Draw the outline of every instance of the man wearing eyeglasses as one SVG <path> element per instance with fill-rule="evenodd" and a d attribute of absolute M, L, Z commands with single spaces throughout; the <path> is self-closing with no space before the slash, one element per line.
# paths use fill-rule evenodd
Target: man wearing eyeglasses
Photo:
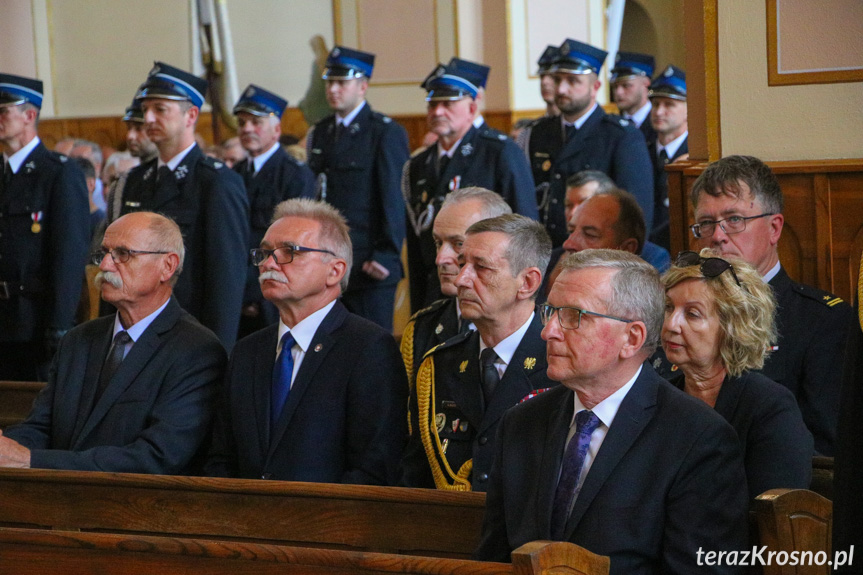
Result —
<path fill-rule="evenodd" d="M 217 476 L 317 482 L 389 485 L 394 483 L 397 464 L 406 439 L 407 380 L 395 339 L 381 327 L 348 311 L 338 299 L 347 285 L 353 254 L 347 225 L 339 212 L 327 203 L 294 198 L 276 206 L 275 219 L 252 256 L 260 271 L 259 279 L 264 297 L 279 309 L 280 321 L 237 342 L 230 361 L 206 473 Z"/>
<path fill-rule="evenodd" d="M 796 395 L 805 423 L 815 439 L 815 451 L 832 457 L 835 444 L 845 337 L 854 315 L 849 305 L 833 294 L 793 281 L 779 262 L 778 245 L 784 224 L 782 191 L 772 170 L 757 158 L 746 156 L 729 156 L 709 165 L 695 182 L 690 196 L 696 221 L 692 228 L 698 247 L 711 247 L 723 256 L 740 257 L 755 267 L 773 289 L 778 303 L 777 323 L 778 341 L 768 343 L 773 349 L 760 373 L 787 387 Z"/>
<path fill-rule="evenodd" d="M 569 541 L 610 558 L 610 574 L 688 574 L 706 572 L 700 552 L 742 550 L 747 544 L 748 499 L 742 457 L 734 429 L 709 407 L 690 398 L 661 379 L 644 361 L 658 344 L 664 312 L 664 295 L 657 270 L 633 254 L 620 250 L 590 249 L 564 257 L 562 272 L 553 285 L 546 304 L 540 307 L 544 327 L 541 335 L 547 343 L 548 377 L 563 384 L 507 412 L 500 423 L 481 539 L 475 557 L 482 560 L 509 561 L 511 550 L 533 540 Z M 740 573 L 737 566 L 720 565 L 710 568 L 709 573 Z"/>
<path fill-rule="evenodd" d="M 107 228 L 100 250 L 91 257 L 101 270 L 95 278 L 103 299 L 114 305 L 118 313 L 87 322 L 73 329 L 62 339 L 47 386 L 38 397 L 27 421 L 0 434 L 0 466 L 182 475 L 199 469 L 198 453 L 210 431 L 214 402 L 226 362 L 226 354 L 217 337 L 181 308 L 171 293 L 184 264 L 185 251 L 179 226 L 167 218 L 147 211 L 121 217 Z"/>
<path fill-rule="evenodd" d="M 460 269 L 455 280 L 462 319 L 475 323 L 476 331 L 455 336 L 427 353 L 419 369 L 410 399 L 411 437 L 401 464 L 401 485 L 457 491 L 484 491 L 488 488 L 498 422 L 507 409 L 555 385 L 546 375 L 545 345 L 540 337 L 541 325 L 535 309 L 535 300 L 551 250 L 551 242 L 542 224 L 524 216 L 508 214 L 476 222 L 468 228 L 459 261 Z"/>

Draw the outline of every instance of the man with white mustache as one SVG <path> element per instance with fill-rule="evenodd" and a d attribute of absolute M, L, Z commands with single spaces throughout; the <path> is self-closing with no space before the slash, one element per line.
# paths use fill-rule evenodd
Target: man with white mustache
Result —
<path fill-rule="evenodd" d="M 276 207 L 274 220 L 257 249 L 251 250 L 252 260 L 259 267 L 262 295 L 279 309 L 279 322 L 238 341 L 231 355 L 210 454 L 205 470 L 207 475 L 294 481 L 387 485 L 395 482 L 395 472 L 406 438 L 407 380 L 396 343 L 389 331 L 351 312 L 338 300 L 346 288 L 353 258 L 352 244 L 344 217 L 331 204 L 302 198 L 287 200 Z"/>
<path fill-rule="evenodd" d="M 91 260 L 101 268 L 96 280 L 104 300 L 118 308 L 115 315 L 101 317 L 74 328 L 61 341 L 47 386 L 38 397 L 26 421 L 0 434 L 0 466 L 163 474 L 196 473 L 198 452 L 209 432 L 217 386 L 224 373 L 227 354 L 216 336 L 180 307 L 172 293 L 186 253 L 178 224 L 160 214 L 139 211 L 119 218 L 106 229 L 100 252 L 94 253 Z"/>

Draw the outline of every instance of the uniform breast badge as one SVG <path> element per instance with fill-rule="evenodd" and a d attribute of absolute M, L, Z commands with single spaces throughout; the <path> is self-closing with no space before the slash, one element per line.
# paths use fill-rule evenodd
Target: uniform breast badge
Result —
<path fill-rule="evenodd" d="M 435 330 L 435 334 L 438 335 L 442 332 L 444 328 L 442 324 L 439 323 L 436 327 Z"/>
<path fill-rule="evenodd" d="M 31 227 L 31 233 L 37 234 L 41 232 L 42 228 L 41 222 L 43 217 L 43 212 L 41 211 L 31 213 L 32 224 Z"/>
<path fill-rule="evenodd" d="M 445 427 L 446 421 L 446 415 L 442 413 L 436 413 L 435 415 L 434 428 L 438 433 L 442 432 Z"/>

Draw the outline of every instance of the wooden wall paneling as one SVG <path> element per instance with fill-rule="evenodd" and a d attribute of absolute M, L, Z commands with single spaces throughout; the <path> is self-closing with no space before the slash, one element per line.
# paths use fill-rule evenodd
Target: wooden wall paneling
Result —
<path fill-rule="evenodd" d="M 833 237 L 832 245 L 834 266 L 833 273 L 836 293 L 851 303 L 856 302 L 856 292 L 861 256 L 863 252 L 863 214 L 860 206 L 863 183 L 859 174 L 849 173 L 830 174 L 829 181 L 831 204 L 831 225 Z"/>

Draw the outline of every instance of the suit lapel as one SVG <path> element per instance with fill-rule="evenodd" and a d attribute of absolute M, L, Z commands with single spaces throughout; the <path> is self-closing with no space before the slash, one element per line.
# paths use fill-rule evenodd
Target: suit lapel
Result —
<path fill-rule="evenodd" d="M 653 416 L 656 405 L 657 384 L 660 379 L 649 365 L 644 364 L 641 373 L 623 400 L 611 426 L 588 472 L 567 523 L 566 540 L 568 540 L 586 511 L 619 462 L 629 450 Z"/>
<path fill-rule="evenodd" d="M 341 326 L 348 314 L 347 309 L 338 301 L 322 322 L 311 341 L 309 347 L 305 354 L 299 370 L 293 382 L 286 404 L 274 430 L 272 430 L 271 439 L 268 450 L 268 460 L 272 455 L 279 444 L 293 416 L 301 401 L 303 395 L 313 381 L 319 369 L 324 362 L 334 345 L 335 340 L 331 335 L 334 330 Z M 271 361 L 270 366 L 274 365 Z"/>
<path fill-rule="evenodd" d="M 583 125 L 577 131 L 575 135 L 570 141 L 565 143 L 558 158 L 558 163 L 572 156 L 579 154 L 584 149 L 590 145 L 591 139 L 595 136 L 597 127 L 606 114 L 600 106 L 598 106 Z"/>
<path fill-rule="evenodd" d="M 278 339 L 278 324 L 266 328 L 268 332 L 264 344 L 256 350 L 254 362 L 252 369 L 252 398 L 260 450 L 259 460 L 262 468 L 268 453 L 271 433 L 270 424 L 270 408 L 273 371 L 276 359 L 276 350 Z"/>
<path fill-rule="evenodd" d="M 547 393 L 560 394 L 562 399 L 558 403 L 556 409 L 551 413 L 546 422 L 544 436 L 538 438 L 537 446 L 542 446 L 542 457 L 538 474 L 537 493 L 537 525 L 541 526 L 542 531 L 537 539 L 551 539 L 551 520 L 553 503 L 559 477 L 562 458 L 574 408 L 573 391 L 560 387 Z"/>
<path fill-rule="evenodd" d="M 165 309 L 154 320 L 134 344 L 94 406 L 90 415 L 80 432 L 73 450 L 79 445 L 104 417 L 110 408 L 120 396 L 135 380 L 140 373 L 155 355 L 162 342 L 161 337 L 163 333 L 171 329 L 179 318 L 182 311 L 176 301 L 172 298 Z"/>

